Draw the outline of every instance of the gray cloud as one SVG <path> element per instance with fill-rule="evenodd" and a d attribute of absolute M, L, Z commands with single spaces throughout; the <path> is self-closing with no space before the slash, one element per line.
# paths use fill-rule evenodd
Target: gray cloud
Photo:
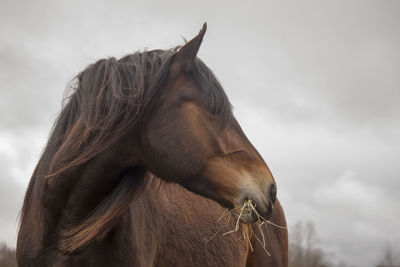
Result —
<path fill-rule="evenodd" d="M 167 48 L 183 43 L 182 37 L 189 38 L 196 34 L 205 20 L 210 24 L 199 56 L 215 71 L 235 107 L 235 114 L 250 139 L 260 151 L 271 168 L 278 183 L 280 197 L 284 205 L 289 224 L 299 220 L 315 221 L 323 246 L 339 258 L 358 266 L 371 266 L 377 251 L 388 242 L 398 247 L 400 219 L 396 213 L 399 209 L 400 169 L 397 163 L 400 152 L 400 104 L 400 39 L 398 10 L 400 5 L 399 1 L 348 1 L 344 2 L 298 1 L 287 4 L 269 1 L 254 1 L 245 4 L 233 1 L 202 1 L 194 3 L 178 0 L 156 3 L 120 0 L 109 4 L 105 1 L 78 2 L 74 1 L 57 2 L 53 1 L 2 1 L 0 12 L 0 139 L 0 228 L 15 231 L 16 214 L 26 185 L 46 139 L 51 123 L 58 111 L 65 86 L 71 78 L 88 64 L 101 57 L 120 56 L 138 49 Z M 3 233 L 0 237 L 13 245 L 15 235 Z"/>
<path fill-rule="evenodd" d="M 23 186 L 13 179 L 12 180 L 13 176 L 17 174 L 19 170 L 16 163 L 13 159 L 15 159 L 16 155 L 15 153 L 6 153 L 6 150 L 13 151 L 10 149 L 8 149 L 2 144 L 0 154 L 0 202 L 0 240 L 5 241 L 9 243 L 14 244 L 16 240 L 16 228 L 20 206 L 22 202 L 23 194 L 25 190 Z"/>

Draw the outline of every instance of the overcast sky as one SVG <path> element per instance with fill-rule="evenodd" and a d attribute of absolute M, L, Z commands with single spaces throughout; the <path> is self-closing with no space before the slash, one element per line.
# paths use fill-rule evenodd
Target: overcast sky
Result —
<path fill-rule="evenodd" d="M 17 217 L 28 181 L 45 143 L 52 123 L 60 107 L 64 89 L 69 81 L 89 64 L 100 58 L 113 56 L 118 57 L 138 50 L 173 47 L 196 35 L 204 22 L 208 22 L 208 29 L 198 56 L 212 69 L 223 85 L 234 107 L 234 113 L 248 136 L 270 166 L 278 185 L 278 195 L 284 207 L 289 225 L 301 220 L 315 223 L 321 246 L 335 257 L 357 266 L 372 266 L 382 248 L 389 243 L 400 253 L 400 53 L 400 1 L 295 1 L 282 3 L 282 1 L 165 1 L 155 4 L 136 1 L 28 1 L 0 0 L 0 239 L 15 247 L 17 224 Z"/>

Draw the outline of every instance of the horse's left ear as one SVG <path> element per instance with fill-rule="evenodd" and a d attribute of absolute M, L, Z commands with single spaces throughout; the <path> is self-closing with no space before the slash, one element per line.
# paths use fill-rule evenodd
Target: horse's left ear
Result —
<path fill-rule="evenodd" d="M 198 35 L 181 47 L 175 55 L 170 67 L 171 69 L 174 73 L 178 73 L 182 71 L 187 71 L 191 70 L 194 64 L 195 59 L 201 44 L 205 33 L 207 28 L 207 23 L 204 23 L 202 28 Z"/>

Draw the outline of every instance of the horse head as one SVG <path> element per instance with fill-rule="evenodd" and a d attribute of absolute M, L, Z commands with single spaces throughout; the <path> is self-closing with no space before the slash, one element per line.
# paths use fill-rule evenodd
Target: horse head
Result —
<path fill-rule="evenodd" d="M 231 106 L 222 88 L 213 74 L 208 68 L 197 56 L 206 28 L 205 24 L 197 36 L 188 42 L 177 51 L 170 61 L 166 77 L 158 93 L 158 97 L 150 104 L 148 110 L 141 120 L 140 135 L 141 163 L 146 169 L 168 182 L 175 182 L 196 193 L 212 199 L 227 208 L 235 208 L 242 207 L 245 202 L 250 200 L 256 210 L 242 214 L 241 219 L 244 223 L 251 223 L 256 221 L 259 215 L 266 219 L 270 219 L 276 197 L 276 186 L 273 176 L 264 160 L 245 135 L 232 113 Z"/>

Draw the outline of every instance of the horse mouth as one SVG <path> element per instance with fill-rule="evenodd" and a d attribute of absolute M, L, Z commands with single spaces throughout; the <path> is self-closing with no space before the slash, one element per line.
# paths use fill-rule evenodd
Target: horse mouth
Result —
<path fill-rule="evenodd" d="M 245 198 L 247 199 L 243 200 L 241 206 L 236 207 L 233 211 L 239 221 L 244 224 L 252 224 L 258 222 L 268 221 L 271 218 L 272 214 L 272 208 L 274 207 L 261 208 L 261 205 L 257 205 L 257 202 L 256 202 L 250 198 Z"/>
<path fill-rule="evenodd" d="M 240 216 L 240 222 L 244 224 L 252 224 L 258 221 L 259 220 L 256 213 L 254 211 L 246 209 Z"/>

